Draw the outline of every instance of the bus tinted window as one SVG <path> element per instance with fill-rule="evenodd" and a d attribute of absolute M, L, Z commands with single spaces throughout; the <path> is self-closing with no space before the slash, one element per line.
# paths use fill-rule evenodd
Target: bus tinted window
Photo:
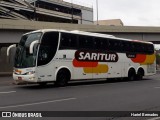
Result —
<path fill-rule="evenodd" d="M 108 43 L 107 39 L 103 38 L 96 37 L 95 39 L 94 37 L 94 43 L 93 41 L 94 45 L 94 49 L 103 50 L 107 50 L 108 48 Z"/>
<path fill-rule="evenodd" d="M 78 39 L 79 41 L 79 48 L 82 49 L 89 49 L 93 48 L 93 38 L 89 36 L 79 35 Z"/>
<path fill-rule="evenodd" d="M 122 45 L 123 43 L 123 51 L 126 52 L 130 52 L 130 43 L 127 41 L 123 41 Z"/>
<path fill-rule="evenodd" d="M 57 49 L 58 43 L 58 36 L 59 36 L 58 32 L 48 32 L 44 33 L 44 34 L 42 38 L 41 44 L 39 49 L 38 60 L 38 66 L 47 64 L 52 60 L 55 55 Z"/>
<path fill-rule="evenodd" d="M 109 38 L 108 44 L 109 50 L 114 51 L 120 52 L 121 50 L 121 44 L 120 40 L 110 39 Z"/>
<path fill-rule="evenodd" d="M 154 46 L 151 44 L 147 44 L 146 46 L 147 48 L 146 49 L 149 54 L 153 54 L 154 52 Z"/>
<path fill-rule="evenodd" d="M 61 37 L 60 45 L 60 49 L 77 49 L 77 35 L 65 33 L 60 33 L 62 34 Z"/>
<path fill-rule="evenodd" d="M 154 48 L 152 44 L 144 43 L 135 42 L 134 44 L 133 42 L 135 49 L 134 47 L 134 52 L 144 54 L 153 54 L 154 52 Z"/>
<path fill-rule="evenodd" d="M 60 45 L 60 49 L 90 49 L 103 50 L 116 52 L 125 53 L 131 52 L 129 53 L 144 54 L 152 54 L 154 53 L 154 49 L 152 44 L 137 42 L 131 41 L 127 41 L 118 39 L 110 38 L 94 37 L 91 36 L 81 35 L 66 33 L 62 33 Z"/>

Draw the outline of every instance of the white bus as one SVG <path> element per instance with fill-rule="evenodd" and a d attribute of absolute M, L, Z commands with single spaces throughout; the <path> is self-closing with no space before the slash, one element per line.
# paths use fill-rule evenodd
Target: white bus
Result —
<path fill-rule="evenodd" d="M 120 38 L 110 35 L 77 31 L 70 31 L 50 29 L 43 29 L 36 31 L 30 32 L 23 35 L 18 45 L 12 45 L 8 48 L 7 52 L 8 56 L 11 48 L 16 47 L 13 75 L 13 79 L 18 82 L 26 81 L 27 82 L 33 82 L 41 84 L 45 84 L 49 82 L 55 82 L 58 86 L 63 86 L 67 85 L 68 81 L 73 80 L 82 80 L 101 79 L 108 78 L 106 79 L 115 78 L 128 78 L 129 80 L 140 79 L 146 75 L 152 75 L 156 73 L 155 57 L 154 46 L 151 42 L 147 42 L 136 40 L 132 40 Z"/>

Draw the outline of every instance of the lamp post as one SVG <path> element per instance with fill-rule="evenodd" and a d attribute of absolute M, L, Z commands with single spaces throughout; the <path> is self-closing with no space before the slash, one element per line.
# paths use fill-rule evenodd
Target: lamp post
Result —
<path fill-rule="evenodd" d="M 71 20 L 72 18 L 71 23 L 73 23 L 73 0 L 71 0 L 71 11 L 72 17 Z"/>
<path fill-rule="evenodd" d="M 96 4 L 97 14 L 97 25 L 99 25 L 98 20 L 98 0 L 96 0 Z"/>

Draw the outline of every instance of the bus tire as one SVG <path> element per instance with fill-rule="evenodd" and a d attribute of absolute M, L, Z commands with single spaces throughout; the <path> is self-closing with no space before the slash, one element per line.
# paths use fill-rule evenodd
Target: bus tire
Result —
<path fill-rule="evenodd" d="M 142 80 L 144 75 L 144 70 L 141 68 L 140 68 L 137 73 L 137 78 L 138 80 Z"/>
<path fill-rule="evenodd" d="M 55 85 L 59 87 L 65 87 L 68 83 L 68 82 L 70 79 L 70 72 L 69 71 L 65 69 L 61 69 L 57 74 Z"/>
<path fill-rule="evenodd" d="M 133 68 L 129 70 L 128 75 L 128 79 L 131 81 L 135 80 L 136 76 L 135 70 Z"/>

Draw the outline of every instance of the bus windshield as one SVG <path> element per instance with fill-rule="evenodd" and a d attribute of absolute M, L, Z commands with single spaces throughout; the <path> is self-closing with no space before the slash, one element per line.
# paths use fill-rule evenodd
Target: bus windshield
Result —
<path fill-rule="evenodd" d="M 33 49 L 33 54 L 30 54 L 29 51 L 30 45 L 33 41 L 40 40 L 42 33 L 40 32 L 35 33 L 27 34 L 23 36 L 22 37 L 16 50 L 15 58 L 14 67 L 18 68 L 22 68 L 33 67 L 36 65 L 36 61 L 37 51 L 38 45 L 35 45 Z"/>

